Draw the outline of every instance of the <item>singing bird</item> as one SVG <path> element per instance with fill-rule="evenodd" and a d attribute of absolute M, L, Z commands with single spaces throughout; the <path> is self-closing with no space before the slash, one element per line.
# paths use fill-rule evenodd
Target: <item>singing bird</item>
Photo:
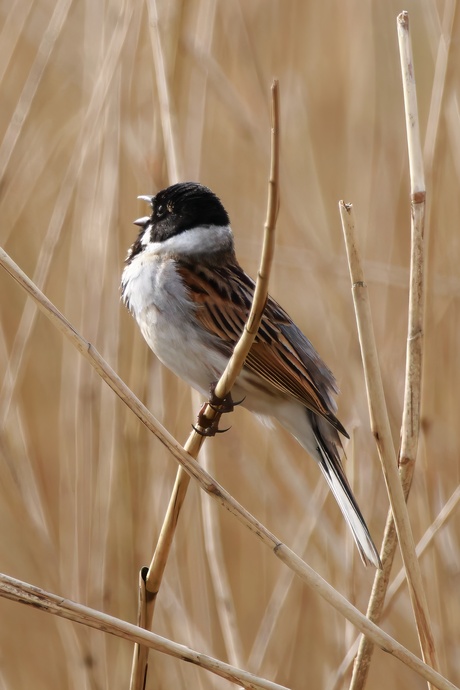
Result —
<path fill-rule="evenodd" d="M 194 182 L 174 184 L 152 196 L 139 197 L 150 205 L 151 214 L 134 221 L 141 230 L 128 253 L 121 283 L 122 299 L 135 318 L 148 345 L 163 364 L 207 398 L 210 388 L 219 378 L 242 332 L 251 306 L 255 283 L 243 270 L 236 259 L 229 217 L 219 198 L 209 188 Z M 379 556 L 345 474 L 339 454 L 340 435 L 349 436 L 337 417 L 334 396 L 338 391 L 334 377 L 310 342 L 276 301 L 269 296 L 257 336 L 233 390 L 234 400 L 241 400 L 244 407 L 259 416 L 275 418 L 300 444 L 318 464 L 350 528 L 363 561 L 380 568 Z"/>

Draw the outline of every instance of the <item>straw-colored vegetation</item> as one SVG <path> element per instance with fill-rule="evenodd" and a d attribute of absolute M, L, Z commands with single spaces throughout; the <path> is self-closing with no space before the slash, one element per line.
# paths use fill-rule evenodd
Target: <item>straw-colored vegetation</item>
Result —
<path fill-rule="evenodd" d="M 265 216 L 270 147 L 270 82 L 277 75 L 281 89 L 281 204 L 270 292 L 286 307 L 334 371 L 340 384 L 339 416 L 352 436 L 346 446 L 347 472 L 376 542 L 380 544 L 389 504 L 372 436 L 337 201 L 352 201 L 360 239 L 394 444 L 398 451 L 404 387 L 410 242 L 410 190 L 396 17 L 403 8 L 410 13 L 427 192 L 427 286 L 421 440 L 408 508 L 415 541 L 432 534 L 419 561 L 442 674 L 460 683 L 459 423 L 460 282 L 459 193 L 460 112 L 458 86 L 460 19 L 455 0 L 396 3 L 206 0 L 115 3 L 15 0 L 0 7 L 0 243 L 180 442 L 185 442 L 202 400 L 157 363 L 119 299 L 118 285 L 126 250 L 137 232 L 130 222 L 147 211 L 136 195 L 151 193 L 177 179 L 199 179 L 218 193 L 230 213 L 240 262 L 253 276 L 257 270 Z M 0 271 L 0 571 L 129 622 L 136 622 L 138 570 L 150 562 L 178 467 L 173 459 L 4 272 Z M 357 631 L 191 482 L 155 609 L 153 632 L 293 689 L 348 687 L 352 667 L 345 661 Z M 234 497 L 362 611 L 366 610 L 374 573 L 364 568 L 341 516 L 315 465 L 285 432 L 265 428 L 239 408 L 229 419 L 233 430 L 206 442 L 199 460 Z M 129 688 L 132 654 L 131 643 L 0 598 L 0 688 Z M 151 652 L 147 688 L 231 688 L 230 682 L 159 652 Z M 398 576 L 402 558 L 397 555 L 382 627 L 417 655 L 421 655 L 407 586 Z M 424 679 L 376 648 L 369 673 L 368 688 L 427 688 Z"/>

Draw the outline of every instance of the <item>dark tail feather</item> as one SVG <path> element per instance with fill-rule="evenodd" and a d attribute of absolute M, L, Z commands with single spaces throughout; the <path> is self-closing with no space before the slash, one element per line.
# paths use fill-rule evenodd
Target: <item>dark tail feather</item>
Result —
<path fill-rule="evenodd" d="M 368 528 L 351 490 L 343 469 L 335 444 L 324 439 L 319 426 L 322 421 L 313 412 L 308 411 L 320 458 L 320 467 L 345 519 L 349 526 L 364 564 L 372 563 L 377 569 L 382 567 L 378 552 L 370 535 Z"/>

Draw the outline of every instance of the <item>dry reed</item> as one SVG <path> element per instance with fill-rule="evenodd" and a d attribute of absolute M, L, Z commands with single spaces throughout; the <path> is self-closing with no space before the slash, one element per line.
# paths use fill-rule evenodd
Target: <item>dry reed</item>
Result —
<path fill-rule="evenodd" d="M 271 150 L 268 189 L 268 199 L 260 266 L 258 271 L 253 300 L 247 321 L 230 359 L 215 386 L 214 394 L 218 400 L 225 400 L 231 393 L 233 386 L 241 371 L 258 331 L 268 295 L 269 277 L 274 254 L 276 222 L 279 206 L 279 82 L 274 79 L 271 90 L 272 109 Z M 177 473 L 166 513 L 150 566 L 145 572 L 141 569 L 139 583 L 138 623 L 144 628 L 151 629 L 155 606 L 182 507 L 185 499 L 190 477 L 181 465 Z M 217 425 L 221 416 L 215 405 L 207 403 L 200 412 L 197 425 L 190 434 L 183 449 L 196 459 L 205 439 L 205 429 L 201 429 L 199 423 L 206 420 Z M 131 690 L 143 690 L 146 681 L 148 649 L 137 644 L 134 650 L 130 686 Z"/>
<path fill-rule="evenodd" d="M 408 205 L 409 185 L 395 18 L 402 7 L 392 2 L 331 4 L 297 0 L 288 5 L 258 0 L 248 3 L 195 0 L 185 3 L 157 1 L 158 21 L 177 139 L 179 175 L 200 180 L 218 192 L 230 212 L 240 262 L 254 276 L 257 267 L 261 210 L 265 207 L 268 113 L 265 93 L 274 73 L 280 76 L 283 88 L 280 232 L 270 290 L 313 342 L 337 376 L 341 387 L 339 417 L 354 437 L 354 489 L 376 541 L 382 533 L 388 506 L 368 423 L 365 392 L 353 317 L 345 255 L 336 212 L 337 199 L 350 198 L 359 210 L 363 255 L 394 445 L 398 443 L 402 405 L 409 276 Z M 185 438 L 197 408 L 185 386 L 159 367 L 119 303 L 118 286 L 124 255 L 135 234 L 130 222 L 140 214 L 135 199 L 169 183 L 158 84 L 146 7 L 141 3 L 56 3 L 13 0 L 0 8 L 1 244 L 97 348 L 176 438 Z M 126 620 L 135 621 L 137 574 L 157 539 L 175 472 L 167 452 L 102 384 L 99 378 L 26 302 L 21 291 L 1 271 L 0 330 L 1 411 L 0 456 L 0 570 Z M 459 223 L 458 109 L 459 19 L 454 0 L 406 3 L 411 18 L 427 189 L 427 289 L 425 347 L 418 460 L 408 507 L 416 541 L 430 529 L 459 484 L 457 422 L 459 407 L 456 374 L 460 349 L 457 227 Z M 207 454 L 217 480 L 286 542 L 306 551 L 306 560 L 361 610 L 366 608 L 373 574 L 361 567 L 333 501 L 317 502 L 317 469 L 287 435 L 267 430 L 243 410 L 236 410 L 231 432 L 209 443 Z M 295 579 L 288 586 L 286 569 L 220 509 L 216 522 L 245 668 L 252 649 L 250 670 L 296 690 L 304 687 L 306 674 L 312 687 L 328 687 L 355 637 L 353 628 Z M 5 687 L 128 687 L 132 650 L 124 641 L 0 600 L 1 681 Z M 221 625 L 200 504 L 210 500 L 190 487 L 156 611 L 155 632 L 221 659 L 228 654 Z M 458 653 L 459 504 L 454 502 L 451 514 L 431 540 L 420 562 L 443 673 L 453 680 L 460 678 Z M 164 687 L 228 688 L 229 684 L 192 666 L 161 656 L 155 660 L 155 680 Z M 427 687 L 406 668 L 376 651 L 369 675 L 369 687 Z M 385 628 L 412 650 L 418 646 L 408 594 L 403 585 L 385 619 Z"/>

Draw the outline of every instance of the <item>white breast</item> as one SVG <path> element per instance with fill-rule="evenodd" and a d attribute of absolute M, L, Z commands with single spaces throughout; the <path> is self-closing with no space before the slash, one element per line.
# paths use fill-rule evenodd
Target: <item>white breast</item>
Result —
<path fill-rule="evenodd" d="M 186 289 L 181 278 L 177 273 L 173 259 L 153 253 L 143 252 L 132 260 L 123 272 L 122 281 L 123 299 L 135 318 L 147 343 L 162 363 L 204 395 L 208 394 L 210 384 L 218 379 L 226 364 L 226 360 L 211 344 L 212 337 L 196 322 L 194 315 L 196 307 L 188 297 Z"/>

